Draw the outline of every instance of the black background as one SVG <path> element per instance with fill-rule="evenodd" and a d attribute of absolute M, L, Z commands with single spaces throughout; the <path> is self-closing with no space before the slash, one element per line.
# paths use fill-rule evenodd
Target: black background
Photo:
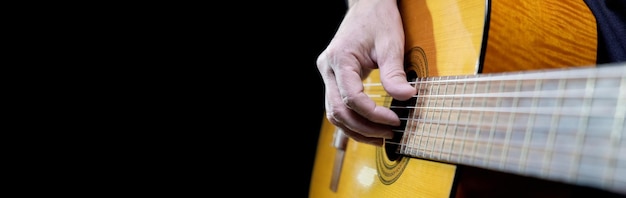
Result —
<path fill-rule="evenodd" d="M 132 170 L 142 170 L 141 181 L 150 181 L 146 188 L 137 191 L 159 194 L 202 194 L 212 196 L 267 196 L 308 197 L 309 188 L 321 124 L 324 114 L 323 83 L 316 66 L 316 58 L 331 40 L 347 9 L 346 3 L 342 0 L 315 0 L 310 1 L 231 1 L 169 5 L 158 5 L 154 8 L 140 8 L 147 11 L 126 24 L 133 28 L 151 27 L 130 39 L 141 39 L 141 50 L 150 50 L 145 57 L 137 58 L 136 62 L 147 66 L 140 74 L 149 77 L 140 84 L 153 87 L 152 94 L 137 103 L 150 103 L 142 114 L 150 116 L 150 121 L 141 124 L 153 128 L 155 140 L 146 141 L 150 146 L 141 146 L 141 156 L 133 153 L 131 158 L 142 162 Z M 141 89 L 134 87 L 129 92 L 136 92 Z M 135 179 L 124 182 L 138 183 Z M 146 157 L 136 157 L 150 155 L 149 161 Z"/>
<path fill-rule="evenodd" d="M 315 64 L 316 58 L 330 41 L 342 18 L 347 8 L 345 2 L 341 0 L 319 0 L 301 4 L 297 3 L 292 6 L 286 4 L 283 11 L 292 16 L 283 19 L 283 23 L 279 23 L 278 29 L 284 30 L 287 34 L 277 35 L 277 40 L 283 40 L 279 43 L 284 44 L 284 54 L 291 57 L 287 57 L 288 62 L 279 61 L 282 68 L 276 74 L 285 80 L 275 84 L 278 88 L 274 90 L 281 103 L 288 105 L 278 108 L 277 113 L 282 116 L 274 123 L 283 123 L 274 126 L 284 128 L 279 130 L 283 133 L 281 138 L 276 139 L 280 141 L 278 149 L 285 149 L 284 160 L 280 160 L 281 164 L 271 169 L 280 172 L 276 178 L 280 183 L 289 184 L 282 188 L 278 184 L 275 189 L 266 189 L 273 192 L 301 197 L 308 196 L 310 176 L 312 172 L 320 124 L 324 116 L 323 109 L 323 85 Z"/>
<path fill-rule="evenodd" d="M 229 194 L 286 195 L 290 197 L 307 197 L 310 183 L 320 127 L 324 114 L 323 84 L 315 63 L 317 57 L 331 40 L 347 9 L 346 3 L 341 0 L 313 0 L 315 1 L 241 2 L 247 8 L 239 10 L 234 7 L 229 10 L 227 15 L 237 15 L 216 17 L 224 29 L 215 29 L 218 34 L 231 38 L 226 41 L 216 37 L 215 43 L 225 41 L 229 44 L 222 47 L 228 53 L 223 57 L 215 57 L 215 62 L 224 61 L 229 65 L 215 64 L 216 68 L 226 66 L 230 73 L 214 73 L 219 75 L 234 74 L 236 80 L 244 83 L 227 82 L 216 76 L 214 80 L 223 86 L 225 99 L 229 105 L 235 107 L 224 113 L 232 116 L 225 117 L 226 128 L 233 129 L 222 132 L 229 135 L 225 139 L 231 139 L 234 135 L 239 145 L 223 158 L 229 160 L 221 162 L 230 172 L 221 174 L 234 174 L 217 181 L 233 187 Z"/>
<path fill-rule="evenodd" d="M 275 125 L 281 132 L 277 149 L 285 151 L 284 158 L 279 158 L 277 166 L 270 169 L 279 172 L 276 178 L 279 183 L 275 188 L 265 189 L 271 192 L 305 198 L 308 194 L 318 137 L 320 130 L 320 124 L 324 116 L 324 110 L 323 85 L 315 64 L 316 58 L 330 41 L 347 8 L 345 2 L 341 0 L 319 0 L 292 6 L 286 5 L 283 11 L 294 17 L 284 19 L 283 23 L 279 23 L 278 29 L 286 30 L 283 39 L 279 34 L 276 40 L 281 40 L 280 44 L 284 45 L 284 54 L 291 57 L 287 57 L 288 62 L 279 62 L 281 69 L 275 73 L 284 81 L 276 82 L 277 88 L 274 92 L 280 103 L 287 105 L 276 109 L 278 114 L 282 116 L 273 123 L 283 123 Z"/>
<path fill-rule="evenodd" d="M 50 141 L 54 144 L 68 147 L 81 155 L 68 155 L 73 161 L 59 163 L 63 169 L 49 171 L 63 178 L 69 178 L 73 183 L 59 183 L 56 177 L 46 178 L 45 185 L 64 184 L 58 190 L 68 193 L 83 193 L 214 197 L 246 197 L 267 196 L 308 197 L 309 188 L 321 122 L 324 116 L 323 84 L 315 63 L 317 57 L 330 41 L 348 7 L 343 0 L 277 1 L 146 2 L 111 4 L 80 8 L 81 13 L 70 15 L 69 27 L 36 32 L 43 34 L 59 31 L 62 37 L 53 39 L 59 43 L 76 42 L 71 53 L 57 52 L 68 58 L 67 63 L 77 63 L 75 76 L 80 76 L 86 81 L 71 81 L 86 88 L 75 91 L 76 97 L 65 99 L 83 113 L 76 116 L 83 120 L 64 119 L 62 123 L 85 126 L 78 136 L 87 135 L 91 137 L 77 140 L 81 145 L 74 147 Z M 67 21 L 52 18 L 53 26 Z M 88 91 L 94 95 L 83 96 L 84 91 Z M 46 161 L 41 166 L 57 163 Z M 53 157 L 68 153 L 55 153 Z"/>

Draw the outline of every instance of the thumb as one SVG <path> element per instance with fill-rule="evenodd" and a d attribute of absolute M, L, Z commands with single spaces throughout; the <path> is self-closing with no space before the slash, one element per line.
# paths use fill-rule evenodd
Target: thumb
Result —
<path fill-rule="evenodd" d="M 387 61 L 381 65 L 379 64 L 380 79 L 383 86 L 386 92 L 388 92 L 390 96 L 398 100 L 407 100 L 414 96 L 417 92 L 416 88 L 410 85 L 407 79 L 406 73 L 402 64 L 403 59 L 398 59 L 400 60 Z"/>

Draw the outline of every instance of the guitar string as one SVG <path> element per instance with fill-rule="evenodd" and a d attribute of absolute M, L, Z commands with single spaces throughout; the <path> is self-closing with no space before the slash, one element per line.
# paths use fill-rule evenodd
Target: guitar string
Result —
<path fill-rule="evenodd" d="M 455 76 L 455 78 L 447 78 L 450 76 L 424 77 L 419 77 L 414 82 L 408 82 L 412 85 L 424 83 L 435 84 L 466 83 L 491 82 L 495 81 L 499 82 L 504 81 L 531 81 L 542 80 L 546 81 L 551 80 L 573 80 L 577 79 L 581 80 L 596 79 L 607 79 L 614 78 L 619 80 L 626 75 L 626 63 L 613 66 L 596 67 L 588 68 L 571 68 L 547 70 L 531 71 L 510 72 L 467 75 L 463 75 Z M 374 86 L 381 86 L 381 83 L 365 83 L 363 87 Z"/>
<path fill-rule="evenodd" d="M 593 76 L 588 69 L 574 70 L 566 70 L 565 76 L 562 70 L 558 72 L 561 77 L 557 78 L 552 77 L 556 73 L 536 73 L 532 74 L 524 72 L 520 72 L 512 75 L 498 74 L 493 75 L 491 74 L 466 76 L 451 78 L 438 77 L 418 78 L 416 82 L 410 82 L 416 87 L 423 87 L 425 83 L 429 86 L 438 85 L 451 85 L 456 86 L 459 82 L 464 86 L 468 83 L 490 82 L 498 80 L 502 85 L 503 81 L 512 82 L 519 86 L 521 80 L 529 80 L 536 81 L 539 79 L 550 80 L 579 79 L 585 81 L 591 79 L 613 80 L 620 81 L 625 77 L 621 74 L 625 69 L 613 69 L 609 72 L 605 72 L 609 69 L 603 69 L 604 72 L 600 73 L 594 69 Z M 561 99 L 566 98 L 577 99 L 585 96 L 585 90 L 582 88 L 578 89 L 568 89 L 566 95 L 562 89 L 554 90 L 546 90 L 520 91 L 496 93 L 447 94 L 439 95 L 416 95 L 415 98 L 430 99 L 454 98 L 452 103 L 457 99 L 469 98 L 474 99 L 478 97 L 487 98 L 523 98 L 525 97 L 534 98 L 538 97 L 546 99 Z M 464 107 L 389 107 L 392 108 L 403 108 L 422 109 L 434 111 L 482 111 L 503 112 L 511 114 L 539 114 L 554 115 L 552 106 L 544 107 L 521 108 L 516 106 L 511 108 L 507 107 L 474 107 L 470 108 Z M 616 90 L 605 87 L 600 87 L 596 90 L 597 98 L 594 94 L 594 100 L 603 99 L 621 99 L 623 96 L 612 95 Z M 557 116 L 583 116 L 580 114 L 576 114 L 574 109 L 570 111 L 561 111 L 557 112 Z M 603 109 L 599 112 L 615 109 L 615 106 L 607 105 L 602 107 L 594 107 L 594 110 Z M 598 113 L 596 114 L 589 113 L 584 115 L 585 116 L 611 116 L 610 115 Z M 370 87 L 383 86 L 380 83 L 370 83 L 363 86 Z M 532 129 L 554 127 L 550 125 L 542 126 L 534 125 Z M 382 95 L 376 95 L 370 94 L 371 97 L 382 97 Z M 425 123 L 427 120 L 414 120 L 410 120 Z M 483 125 L 480 127 L 494 127 L 491 125 Z M 463 123 L 452 123 L 458 125 Z"/>
<path fill-rule="evenodd" d="M 457 151 L 442 148 L 447 145 L 439 145 L 440 149 L 428 149 L 426 145 L 420 145 L 404 144 L 391 141 L 387 141 L 384 143 L 401 146 L 408 150 L 400 154 L 406 154 L 417 157 L 425 157 L 429 159 L 456 162 L 464 160 L 450 160 L 450 158 L 440 157 L 429 157 L 424 154 L 420 154 L 420 152 L 425 153 L 441 153 L 449 155 L 460 155 L 477 158 L 483 160 L 492 160 L 493 162 L 500 163 L 499 158 L 493 160 L 492 155 L 481 152 L 476 152 L 469 154 L 464 153 L 462 154 Z M 623 161 L 624 159 L 617 156 L 610 156 L 610 157 L 594 155 L 583 153 L 570 152 L 566 150 L 547 150 L 532 146 L 528 148 L 521 145 L 505 145 L 501 143 L 495 142 L 494 146 L 502 146 L 495 149 L 496 150 L 506 147 L 513 151 L 520 151 L 523 149 L 527 149 L 535 153 L 543 153 L 548 152 L 561 155 L 553 158 L 566 158 L 576 156 L 597 160 L 603 160 L 606 162 L 613 160 Z M 445 138 L 454 142 L 465 142 L 474 145 L 493 143 L 488 141 L 472 140 L 460 138 Z M 523 161 L 518 159 L 520 155 L 507 156 L 507 162 Z M 527 158 L 526 162 L 531 161 L 542 162 L 546 160 L 540 158 Z M 596 161 L 595 165 L 600 165 L 604 167 L 608 164 L 601 164 L 600 162 Z M 433 137 L 436 139 L 444 139 L 442 138 Z M 560 162 L 562 161 L 556 160 L 553 162 Z M 410 151 L 415 151 L 418 153 L 413 153 Z M 458 148 L 462 150 L 466 148 Z M 455 143 L 450 143 L 451 145 Z"/>
<path fill-rule="evenodd" d="M 449 76 L 423 77 L 419 77 L 414 81 L 409 83 L 413 85 L 423 83 L 444 83 L 444 84 L 456 82 L 473 82 L 508 81 L 539 80 L 560 80 L 583 79 L 581 80 L 592 79 L 623 78 L 626 74 L 626 63 L 622 64 L 623 65 L 588 68 L 573 68 L 557 69 L 541 71 L 527 71 L 513 72 L 493 73 L 470 75 L 461 75 L 455 76 L 456 78 L 451 78 L 443 79 Z M 364 86 L 380 86 L 380 83 L 365 83 Z"/>
<path fill-rule="evenodd" d="M 399 108 L 422 109 L 441 112 L 446 111 L 494 111 L 512 114 L 539 114 L 554 115 L 554 112 L 551 112 L 553 107 L 532 107 L 536 109 L 523 108 L 493 107 L 486 108 L 484 107 L 471 107 L 473 108 L 453 107 L 399 107 L 393 106 L 389 108 Z M 472 124 L 449 121 L 418 119 L 404 119 L 407 120 L 414 121 L 418 123 L 421 123 L 449 124 L 457 126 L 455 127 L 462 126 L 468 127 Z M 533 128 L 536 131 L 548 131 L 552 125 L 534 125 Z M 560 111 L 556 113 L 561 116 L 583 116 L 583 115 L 565 111 Z M 457 94 L 448 97 L 453 97 L 457 98 L 462 97 L 473 97 L 474 94 Z M 607 105 L 600 107 L 594 107 L 594 109 L 600 109 L 606 110 L 615 109 L 614 106 Z M 493 125 L 483 124 L 482 125 L 474 124 L 474 128 L 484 128 L 493 127 Z M 584 115 L 589 117 L 598 116 L 611 116 L 608 114 L 593 114 L 589 113 Z M 420 96 L 426 98 L 440 98 L 441 94 L 436 96 Z M 452 141 L 456 142 L 460 140 L 468 141 L 465 139 L 453 138 Z M 599 157 L 594 155 L 584 154 L 584 157 Z M 523 92 L 532 95 L 536 96 L 536 92 Z M 510 93 L 510 96 L 521 93 Z M 607 138 L 610 139 L 610 134 L 608 134 Z M 517 128 L 521 126 L 517 126 L 516 130 L 522 130 Z M 617 97 L 608 97 L 612 99 Z M 502 133 L 502 131 L 497 131 L 498 133 Z M 522 128 L 526 128 L 526 126 L 522 126 Z M 558 98 L 554 96 L 549 97 Z M 479 155 L 474 157 L 480 157 Z M 517 145 L 519 147 L 523 146 Z"/>
<path fill-rule="evenodd" d="M 570 111 L 559 109 L 556 114 L 553 112 L 554 108 L 562 108 L 567 109 L 572 106 L 544 106 L 540 107 L 534 106 L 530 108 L 521 108 L 516 105 L 509 107 L 471 107 L 473 108 L 461 107 L 448 108 L 440 107 L 389 107 L 392 108 L 406 108 L 429 112 L 438 112 L 440 117 L 443 113 L 470 111 L 489 111 L 503 113 L 508 113 L 511 119 L 513 115 L 526 114 L 533 115 L 538 114 L 551 115 L 553 119 L 558 117 L 567 116 L 580 116 L 587 120 L 593 117 L 612 117 L 607 113 L 603 114 L 599 112 L 615 112 L 610 114 L 615 115 L 614 122 L 624 123 L 623 117 L 617 117 L 619 109 L 624 109 L 624 103 L 619 101 L 623 100 L 625 94 L 613 94 L 624 88 L 624 84 L 626 78 L 623 74 L 626 69 L 615 70 L 611 75 L 602 74 L 592 75 L 588 73 L 580 72 L 576 75 L 565 75 L 566 79 L 581 80 L 585 82 L 608 79 L 617 81 L 619 85 L 617 90 L 605 87 L 588 87 L 577 89 L 565 89 L 533 91 L 522 91 L 505 92 L 489 93 L 488 87 L 486 93 L 457 94 L 419 95 L 413 96 L 417 99 L 421 98 L 422 100 L 439 99 L 444 100 L 452 98 L 450 103 L 440 102 L 445 106 L 451 103 L 453 107 L 456 102 L 464 103 L 463 98 L 475 99 L 478 97 L 483 98 L 482 102 L 487 98 L 495 98 L 499 99 L 506 98 L 517 100 L 521 98 L 530 98 L 536 101 L 538 97 L 542 100 L 561 100 L 579 99 L 588 102 L 591 96 L 593 100 L 610 100 L 617 99 L 615 106 L 610 103 L 596 103 L 591 112 L 579 113 L 574 109 L 569 109 Z M 530 166 L 525 169 L 519 169 L 528 172 L 533 170 L 533 165 L 542 170 L 539 175 L 553 174 L 552 171 L 573 171 L 574 177 L 580 175 L 589 174 L 578 170 L 566 169 L 572 165 L 567 163 L 571 160 L 562 161 L 558 160 L 553 161 L 550 167 L 545 167 L 545 157 L 540 159 L 530 157 L 526 158 L 509 157 L 505 160 L 494 161 L 491 155 L 479 152 L 472 152 L 471 154 L 459 153 L 454 153 L 453 145 L 470 141 L 469 139 L 457 136 L 447 140 L 448 144 L 441 139 L 447 139 L 447 135 L 441 136 L 438 130 L 427 138 L 433 141 L 425 141 L 424 145 L 403 145 L 409 147 L 414 147 L 405 149 L 409 151 L 416 151 L 413 155 L 417 156 L 421 153 L 430 153 L 430 159 L 437 158 L 444 161 L 444 154 L 448 156 L 447 160 L 452 161 L 450 155 L 472 155 L 472 158 L 484 161 L 484 165 L 495 164 L 501 169 L 506 166 L 515 165 L 514 161 L 524 161 L 524 159 L 529 159 L 524 166 Z M 513 141 L 506 144 L 499 142 L 500 138 L 485 140 L 479 140 L 474 137 L 473 142 L 467 143 L 474 145 L 484 143 L 494 146 L 493 150 L 498 151 L 510 148 L 513 151 L 519 151 L 521 156 L 523 147 L 528 148 L 530 154 L 538 154 L 535 152 L 548 152 L 552 151 L 556 153 L 555 155 L 568 155 L 578 159 L 589 158 L 595 158 L 599 160 L 606 159 L 614 163 L 626 163 L 623 155 L 619 158 L 614 155 L 609 155 L 582 149 L 577 150 L 567 149 L 564 147 L 549 147 L 553 149 L 548 149 L 544 146 L 532 144 L 521 143 L 517 141 Z M 477 84 L 485 82 L 498 81 L 502 84 L 502 80 L 513 82 L 519 85 L 521 80 L 541 81 L 542 79 L 547 81 L 556 80 L 563 81 L 564 77 L 554 78 L 541 74 L 542 78 L 524 76 L 523 78 L 513 78 L 510 76 L 499 76 L 483 78 L 475 80 L 470 80 L 469 83 Z M 417 84 L 429 84 L 425 87 L 440 85 L 448 85 L 452 84 L 456 89 L 457 83 L 463 83 L 462 87 L 468 84 L 468 78 L 476 78 L 476 76 L 470 77 L 458 77 L 453 80 L 449 78 L 444 80 L 440 77 L 418 79 L 416 82 L 411 83 L 417 87 Z M 522 131 L 530 127 L 522 125 L 509 126 L 508 132 L 501 130 L 495 130 L 494 124 L 490 125 L 484 124 L 474 124 L 474 127 L 492 129 L 492 133 L 504 133 L 509 136 L 511 131 L 528 133 L 528 130 Z M 622 140 L 617 142 L 611 137 L 620 134 L 619 131 L 607 130 L 611 132 L 605 138 L 610 139 L 611 151 L 625 150 L 626 143 Z M 430 122 L 440 125 L 444 122 L 448 124 L 454 124 L 453 128 L 458 129 L 459 127 L 467 129 L 470 124 L 459 122 L 449 122 L 450 119 L 442 120 L 431 119 Z M 533 133 L 549 133 L 550 129 L 555 129 L 553 121 L 552 124 L 541 125 L 533 125 Z M 624 183 L 626 178 L 621 174 L 611 175 L 612 183 Z M 610 172 L 615 173 L 625 173 L 624 166 L 617 167 L 612 165 Z M 606 168 L 606 166 L 596 163 L 585 162 L 587 167 L 592 166 L 599 169 Z M 428 120 L 422 119 L 410 119 L 406 118 L 414 123 L 420 123 L 423 127 Z M 413 134 L 412 137 L 421 139 L 423 135 L 416 131 L 411 131 L 406 133 Z M 589 126 L 583 128 L 579 128 L 578 136 L 584 138 L 588 137 L 588 133 L 580 133 L 580 130 L 586 130 Z M 584 90 L 590 88 L 595 89 L 593 97 Z M 436 154 L 431 153 L 439 147 L 443 149 Z M 444 147 L 449 144 L 450 150 L 445 151 Z M 393 144 L 399 144 L 396 142 L 385 141 L 386 143 Z M 553 160 L 559 156 L 555 157 L 551 156 L 546 159 Z M 434 145 L 438 140 L 442 146 Z M 586 177 L 597 177 L 597 175 L 586 175 Z M 589 110 L 590 104 L 588 103 L 584 105 Z M 582 102 L 574 104 L 581 104 L 577 108 L 583 107 Z M 578 146 L 583 147 L 580 140 Z M 528 162 L 533 160 L 538 161 L 534 163 Z M 626 134 L 622 129 L 621 134 Z M 605 104 L 602 106 L 596 106 L 599 104 Z M 397 130 L 394 132 L 406 132 Z M 466 147 L 458 147 L 463 150 Z M 579 159 L 577 163 L 583 163 Z M 475 105 L 472 102 L 469 106 Z M 488 130 L 478 130 L 486 132 Z M 490 136 L 491 139 L 496 136 Z M 509 121 L 509 125 L 513 124 Z M 428 124 L 432 127 L 432 123 Z M 444 134 L 448 132 L 444 130 Z M 602 180 L 606 178 L 598 178 Z"/>
<path fill-rule="evenodd" d="M 491 92 L 477 93 L 453 94 L 424 95 L 414 95 L 413 98 L 455 98 L 459 99 L 472 97 L 474 98 L 478 97 L 497 98 L 526 98 L 530 97 L 535 98 L 573 98 L 571 99 L 580 98 L 584 98 L 586 92 L 584 88 L 570 88 L 566 89 L 544 90 L 516 91 Z M 609 99 L 618 98 L 617 93 L 621 86 L 610 87 L 609 85 L 604 87 L 597 87 L 594 94 L 594 99 Z M 390 97 L 376 94 L 367 94 L 371 97 Z M 460 86 L 463 84 L 444 84 L 447 86 Z M 605 81 L 612 80 L 604 78 Z M 616 78 L 615 81 L 621 80 Z M 372 87 L 375 85 L 367 85 Z M 561 92 L 565 90 L 565 94 Z M 379 86 L 383 85 L 376 85 Z"/>
<path fill-rule="evenodd" d="M 511 151 L 519 151 L 520 155 L 515 155 L 507 156 L 506 160 L 495 159 L 490 155 L 483 152 L 460 153 L 460 151 L 446 150 L 445 149 L 435 150 L 424 148 L 419 148 L 419 146 L 405 145 L 401 145 L 410 152 L 402 153 L 413 157 L 460 164 L 478 165 L 478 162 L 485 162 L 480 167 L 489 167 L 501 169 L 509 169 L 521 165 L 526 167 L 526 170 L 535 170 L 544 169 L 547 171 L 543 175 L 559 172 L 565 172 L 571 164 L 567 161 L 557 159 L 569 159 L 562 155 L 569 155 L 570 158 L 576 155 L 582 158 L 593 159 L 580 162 L 586 167 L 585 171 L 577 171 L 579 175 L 585 176 L 600 177 L 596 174 L 607 168 L 608 164 L 604 164 L 601 162 L 608 162 L 612 160 L 624 160 L 623 158 L 613 157 L 606 157 L 602 158 L 592 157 L 588 155 L 581 155 L 578 153 L 552 152 L 554 154 L 560 154 L 561 156 L 553 157 L 551 161 L 553 164 L 550 166 L 543 165 L 544 159 L 533 157 L 529 157 L 522 160 L 520 157 L 522 148 L 509 147 Z M 529 148 L 529 153 L 536 155 L 541 155 L 546 152 L 551 152 L 534 148 Z M 613 171 L 623 173 L 626 169 L 622 165 L 621 167 L 612 167 Z M 626 177 L 618 177 L 611 178 L 615 181 L 626 182 Z M 477 145 L 485 142 L 468 142 L 468 144 Z M 435 153 L 437 157 L 430 157 L 426 155 L 428 153 Z M 456 155 L 461 155 L 467 158 L 451 158 Z M 394 144 L 399 145 L 397 142 L 386 141 L 386 144 Z M 471 157 L 476 162 L 466 162 Z M 458 139 L 452 139 L 453 143 L 459 141 Z M 453 156 L 447 158 L 444 156 Z M 439 147 L 444 147 L 444 144 Z"/>
<path fill-rule="evenodd" d="M 443 107 L 423 107 L 419 106 L 413 107 L 407 107 L 391 106 L 390 109 L 420 109 L 446 111 L 487 111 L 495 113 L 503 112 L 514 113 L 528 113 L 546 114 L 562 116 L 572 116 L 581 115 L 578 110 L 566 107 L 580 107 L 585 98 L 590 98 L 585 88 L 571 89 L 517 91 L 490 93 L 466 93 L 458 94 L 414 95 L 413 98 L 423 98 L 419 101 L 429 100 L 443 100 L 450 98 L 447 106 Z M 539 107 L 535 106 L 529 107 L 521 106 L 518 101 L 516 106 L 493 106 L 483 105 L 478 107 L 474 104 L 469 104 L 474 107 L 467 107 L 455 106 L 456 103 L 461 103 L 468 98 L 474 99 L 479 98 L 489 98 L 500 99 L 505 98 L 506 100 L 533 99 L 539 98 L 543 100 L 543 105 L 553 103 L 551 99 L 558 100 L 568 99 L 569 103 L 561 106 L 543 106 Z M 604 101 L 603 103 L 595 102 L 594 109 L 589 112 L 588 116 L 610 116 L 607 112 L 617 109 L 613 104 L 613 99 L 621 99 L 623 96 L 617 94 L 616 90 L 611 87 L 597 87 L 594 92 L 593 101 Z M 369 94 L 370 98 L 374 99 L 380 97 L 388 98 L 388 96 Z M 563 108 L 555 114 L 553 108 Z M 445 85 L 457 87 L 457 84 L 447 84 Z M 613 79 L 619 83 L 620 79 Z M 464 86 L 466 82 L 463 82 L 460 86 Z M 579 99 L 582 101 L 572 100 L 572 99 Z M 420 91 L 421 94 L 427 91 Z M 602 80 L 611 80 L 606 78 Z M 379 84 L 375 86 L 383 86 Z M 621 87 L 620 85 L 615 87 Z"/>
<path fill-rule="evenodd" d="M 569 135 L 559 136 L 563 140 L 559 143 L 561 147 L 556 147 L 552 149 L 546 149 L 541 145 L 535 149 L 533 146 L 524 146 L 523 142 L 514 140 L 511 141 L 507 144 L 497 141 L 501 139 L 500 136 L 494 140 L 473 139 L 464 137 L 453 136 L 451 137 L 448 135 L 437 136 L 429 135 L 423 135 L 423 131 L 410 131 L 394 130 L 394 132 L 406 134 L 412 134 L 411 136 L 418 138 L 422 137 L 426 137 L 436 139 L 444 139 L 451 140 L 455 142 L 482 143 L 494 144 L 505 146 L 512 148 L 526 148 L 541 151 L 551 151 L 559 153 L 568 154 L 572 154 L 570 147 L 576 144 L 572 144 L 566 140 L 573 139 L 570 137 L 568 138 Z M 590 149 L 581 152 L 581 156 L 600 158 L 607 158 L 605 153 Z M 609 138 L 604 139 L 604 141 L 598 141 L 603 139 L 596 136 L 593 140 L 595 142 L 602 142 L 606 143 L 610 142 Z M 605 148 L 612 148 L 616 149 L 619 148 L 626 149 L 623 144 L 620 148 L 616 145 L 611 145 Z M 406 144 L 408 145 L 398 144 L 404 146 L 419 146 L 421 145 Z M 468 129 L 479 129 L 482 127 L 468 127 Z M 584 146 L 595 146 L 591 143 L 589 143 Z M 522 135 L 525 133 L 517 132 L 515 134 Z M 545 140 L 542 138 L 540 139 L 536 139 L 536 141 Z M 502 133 L 502 131 L 497 131 L 497 133 Z M 537 133 L 532 133 L 535 135 L 540 135 Z"/>
<path fill-rule="evenodd" d="M 551 80 L 574 79 L 592 79 L 615 78 L 620 78 L 624 77 L 626 70 L 626 63 L 616 65 L 612 65 L 602 67 L 576 68 L 569 68 L 546 70 L 524 71 L 513 72 L 491 73 L 471 75 L 460 75 L 459 78 L 451 79 L 442 79 L 446 76 L 426 77 L 420 77 L 413 83 L 434 82 L 442 83 L 459 82 L 470 80 L 474 82 L 505 81 L 534 80 Z"/>
<path fill-rule="evenodd" d="M 480 144 L 494 144 L 498 146 L 497 149 L 501 148 L 520 149 L 526 149 L 545 152 L 553 152 L 561 154 L 576 155 L 580 155 L 581 157 L 597 159 L 606 159 L 617 160 L 614 155 L 607 157 L 605 152 L 590 149 L 594 147 L 595 147 L 594 143 L 599 143 L 605 145 L 613 140 L 609 134 L 604 134 L 607 136 L 585 136 L 589 139 L 594 141 L 585 144 L 589 149 L 578 152 L 573 152 L 569 149 L 572 145 L 568 139 L 572 139 L 575 134 L 559 134 L 558 136 L 560 140 L 559 142 L 560 147 L 555 147 L 552 149 L 546 149 L 541 145 L 536 145 L 532 144 L 526 145 L 519 140 L 510 141 L 506 145 L 498 140 L 504 138 L 500 135 L 497 135 L 497 139 L 489 141 L 484 139 L 468 138 L 463 135 L 470 132 L 464 132 L 460 135 L 453 136 L 447 135 L 429 135 L 417 130 L 413 131 L 397 130 L 393 132 L 411 134 L 410 136 L 416 138 L 421 138 L 426 137 L 434 141 L 446 139 L 452 141 L 451 146 L 460 143 L 458 142 L 471 144 L 475 145 Z M 455 128 L 470 129 L 476 129 L 483 134 L 492 126 L 485 124 L 454 124 Z M 535 137 L 547 137 L 550 126 L 534 126 L 530 127 L 535 131 L 533 133 Z M 513 133 L 509 133 L 503 130 L 496 130 L 495 133 L 502 134 L 517 134 L 518 136 L 528 133 L 520 128 L 516 128 Z M 626 144 L 622 140 L 622 144 L 613 144 L 607 148 L 617 149 L 615 150 L 626 149 Z M 400 144 L 388 141 L 387 143 L 391 143 L 409 147 L 414 146 L 419 150 L 420 150 L 419 146 L 430 145 L 428 141 L 420 145 L 408 144 Z M 417 126 L 423 126 L 430 123 L 440 125 L 442 122 L 434 121 L 429 121 L 422 119 Z M 541 141 L 541 138 L 536 138 L 532 141 Z M 434 149 L 429 150 L 424 148 L 422 151 L 430 151 Z M 443 133 L 448 134 L 448 130 Z M 626 162 L 626 159 L 619 159 L 622 160 Z"/>
<path fill-rule="evenodd" d="M 592 107 L 595 109 L 588 113 L 584 113 L 578 112 L 580 111 L 574 108 L 580 108 L 580 106 L 564 106 L 558 107 L 554 106 L 544 107 L 520 107 L 516 106 L 510 107 L 409 107 L 391 106 L 390 109 L 407 109 L 420 110 L 442 112 L 448 112 L 452 111 L 463 112 L 485 112 L 498 113 L 521 114 L 548 115 L 554 115 L 563 117 L 568 116 L 570 117 L 575 116 L 582 116 L 596 118 L 613 118 L 613 115 L 609 114 L 610 112 L 614 112 L 616 107 L 611 105 L 607 105 L 601 106 L 601 104 L 598 104 Z M 555 108 L 565 108 L 558 111 L 554 112 Z"/>

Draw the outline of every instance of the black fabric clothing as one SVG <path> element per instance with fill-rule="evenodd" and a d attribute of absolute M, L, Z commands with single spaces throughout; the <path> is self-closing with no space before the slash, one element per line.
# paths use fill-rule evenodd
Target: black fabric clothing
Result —
<path fill-rule="evenodd" d="M 597 24 L 598 41 L 597 62 L 598 64 L 615 62 L 621 62 L 626 61 L 626 0 L 584 0 L 587 5 L 595 16 Z"/>

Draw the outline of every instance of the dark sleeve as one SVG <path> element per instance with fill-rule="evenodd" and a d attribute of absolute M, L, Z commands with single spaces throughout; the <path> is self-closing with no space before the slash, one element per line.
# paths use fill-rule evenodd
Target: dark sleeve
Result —
<path fill-rule="evenodd" d="M 584 0 L 596 18 L 597 25 L 598 41 L 597 63 L 599 64 L 603 63 L 618 62 L 626 61 L 626 0 Z"/>

